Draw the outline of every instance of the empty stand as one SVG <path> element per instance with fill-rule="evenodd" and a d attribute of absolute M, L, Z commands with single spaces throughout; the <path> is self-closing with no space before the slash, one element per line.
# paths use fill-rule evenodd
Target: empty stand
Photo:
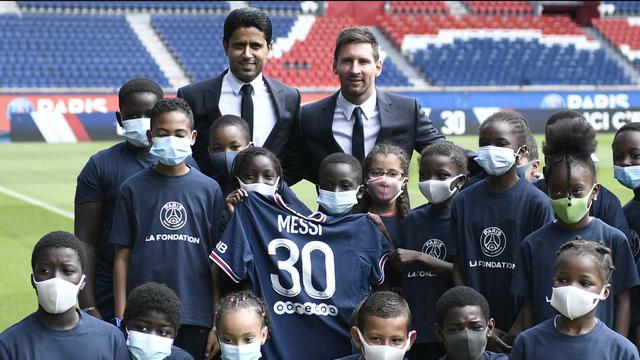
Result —
<path fill-rule="evenodd" d="M 158 10 L 172 11 L 189 10 L 227 10 L 230 8 L 228 2 L 224 1 L 19 1 L 18 3 L 21 9 L 35 11 L 58 10 L 137 10 L 141 11 Z"/>
<path fill-rule="evenodd" d="M 60 88 L 79 87 L 118 87 L 131 78 L 143 76 L 153 79 L 163 86 L 168 87 L 169 83 L 131 29 L 123 16 L 85 16 L 30 14 L 20 16 L 0 15 L 0 87 L 56 87 Z"/>
<path fill-rule="evenodd" d="M 425 13 L 429 14 L 438 13 L 446 13 L 449 11 L 448 7 L 444 1 L 388 1 L 389 11 L 395 14 L 412 14 Z"/>
<path fill-rule="evenodd" d="M 616 15 L 640 15 L 640 2 L 636 1 L 604 1 L 603 4 L 612 7 L 612 13 Z"/>
<path fill-rule="evenodd" d="M 533 14 L 533 7 L 526 1 L 465 1 L 464 3 L 471 12 L 475 14 Z"/>

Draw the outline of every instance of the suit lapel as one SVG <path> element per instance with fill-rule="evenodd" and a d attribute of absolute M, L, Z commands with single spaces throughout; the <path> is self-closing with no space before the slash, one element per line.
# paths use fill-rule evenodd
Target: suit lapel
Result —
<path fill-rule="evenodd" d="M 388 139 L 392 131 L 391 126 L 394 120 L 393 108 L 390 100 L 386 93 L 377 89 L 377 103 L 381 127 L 376 139 L 376 144 L 385 140 Z"/>
<path fill-rule="evenodd" d="M 207 113 L 209 117 L 210 122 L 212 123 L 222 115 L 218 106 L 221 94 L 222 82 L 225 74 L 228 72 L 228 68 L 215 78 L 213 83 L 211 87 L 206 90 L 205 97 L 205 101 Z"/>
<path fill-rule="evenodd" d="M 337 142 L 334 137 L 332 127 L 334 119 L 335 110 L 337 105 L 338 91 L 327 101 L 323 107 L 318 119 L 317 119 L 320 129 L 321 139 L 327 139 L 328 143 L 326 144 L 329 149 L 329 154 L 337 152 L 344 152 L 344 151 Z"/>
<path fill-rule="evenodd" d="M 272 143 L 279 140 L 279 134 L 283 133 L 286 125 L 282 115 L 286 113 L 284 93 L 284 90 L 269 78 L 263 75 L 263 79 L 267 87 L 269 88 L 276 113 L 276 122 L 272 130 L 262 146 L 268 148 L 272 148 Z M 254 120 L 259 118 L 254 115 Z"/>

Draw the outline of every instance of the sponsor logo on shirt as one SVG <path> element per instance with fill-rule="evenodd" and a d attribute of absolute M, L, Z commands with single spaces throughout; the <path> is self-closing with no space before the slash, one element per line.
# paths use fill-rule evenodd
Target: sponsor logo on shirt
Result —
<path fill-rule="evenodd" d="M 183 205 L 178 202 L 170 201 L 165 204 L 161 209 L 160 214 L 160 219 L 161 223 L 166 229 L 171 230 L 176 230 L 180 229 L 185 226 L 187 219 L 187 214 L 185 209 Z"/>
<path fill-rule="evenodd" d="M 640 238 L 635 230 L 630 230 L 630 234 L 629 239 L 632 252 L 634 257 L 637 257 L 640 252 Z"/>
<path fill-rule="evenodd" d="M 489 227 L 482 231 L 480 239 L 480 243 L 483 254 L 489 257 L 495 257 L 501 254 L 505 250 L 506 246 L 506 237 L 503 231 L 497 227 Z"/>
<path fill-rule="evenodd" d="M 443 241 L 436 239 L 429 239 L 423 244 L 422 248 L 422 252 L 440 260 L 445 260 L 446 256 L 446 247 Z M 420 270 L 415 271 L 411 271 L 407 273 L 407 278 L 413 278 L 420 277 L 418 278 L 429 277 L 436 277 L 437 273 L 434 271 Z"/>
<path fill-rule="evenodd" d="M 334 316 L 334 317 L 338 315 L 338 311 L 337 307 L 333 305 L 329 305 L 322 303 L 318 304 L 309 302 L 302 304 L 295 302 L 287 301 L 285 302 L 281 301 L 277 301 L 273 307 L 275 313 L 279 315 L 288 314 L 310 315 L 329 316 Z"/>

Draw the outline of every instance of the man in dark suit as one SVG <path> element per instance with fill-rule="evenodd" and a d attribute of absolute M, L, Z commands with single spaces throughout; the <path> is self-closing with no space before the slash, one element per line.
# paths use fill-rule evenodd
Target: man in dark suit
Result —
<path fill-rule="evenodd" d="M 339 78 L 341 86 L 339 91 L 331 96 L 302 107 L 298 132 L 300 137 L 296 154 L 296 179 L 303 177 L 317 184 L 319 163 L 328 155 L 337 152 L 344 152 L 352 155 L 362 161 L 375 144 L 388 141 L 402 148 L 410 157 L 414 149 L 419 152 L 429 144 L 447 140 L 433 126 L 416 99 L 408 98 L 383 91 L 375 88 L 375 78 L 381 73 L 382 67 L 378 51 L 378 43 L 375 37 L 368 29 L 356 27 L 343 30 L 337 40 L 334 55 L 333 71 Z"/>
<path fill-rule="evenodd" d="M 223 115 L 230 114 L 242 117 L 249 124 L 253 145 L 267 147 L 279 157 L 283 158 L 299 114 L 300 106 L 300 94 L 298 90 L 290 87 L 277 80 L 262 75 L 262 71 L 272 48 L 272 24 L 267 14 L 261 10 L 249 7 L 234 10 L 226 17 L 224 25 L 223 46 L 229 62 L 229 68 L 214 78 L 192 84 L 179 89 L 177 96 L 187 101 L 192 109 L 198 137 L 193 147 L 193 156 L 202 172 L 210 176 L 216 175 L 210 160 L 208 145 L 209 139 L 209 128 L 213 121 Z"/>

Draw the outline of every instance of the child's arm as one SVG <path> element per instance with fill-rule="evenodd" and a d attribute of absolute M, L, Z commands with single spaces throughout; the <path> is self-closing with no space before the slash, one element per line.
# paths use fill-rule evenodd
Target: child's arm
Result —
<path fill-rule="evenodd" d="M 114 288 L 114 303 L 115 307 L 114 310 L 116 317 L 122 319 L 123 317 L 126 304 L 126 297 L 127 279 L 128 267 L 130 262 L 131 252 L 130 248 L 120 246 L 116 246 L 116 252 L 114 258 L 113 276 Z"/>
<path fill-rule="evenodd" d="M 93 316 L 99 319 L 103 319 L 96 306 L 95 295 L 96 245 L 100 231 L 100 223 L 102 212 L 102 202 L 89 202 L 91 203 L 75 204 L 75 210 L 74 233 L 82 242 L 85 252 L 87 261 L 87 269 L 85 272 L 87 281 L 85 286 L 79 294 L 79 299 L 80 307 Z"/>
<path fill-rule="evenodd" d="M 630 308 L 630 298 L 629 291 L 628 289 L 623 292 L 615 297 L 615 303 L 614 326 L 614 330 L 623 336 L 626 337 L 628 334 L 630 323 L 630 317 L 631 313 Z"/>
<path fill-rule="evenodd" d="M 454 285 L 459 286 L 465 285 L 464 284 L 464 280 L 461 273 L 459 264 L 457 259 L 453 259 L 453 277 Z"/>
<path fill-rule="evenodd" d="M 405 266 L 412 263 L 418 263 L 422 264 L 430 270 L 435 272 L 440 276 L 448 280 L 453 280 L 453 264 L 449 262 L 441 260 L 423 252 L 404 249 L 397 249 L 391 256 L 390 261 L 392 266 L 397 269 L 400 269 Z"/>
<path fill-rule="evenodd" d="M 214 358 L 216 354 L 220 351 L 220 346 L 217 339 L 217 330 L 215 326 L 215 314 L 212 314 L 212 326 L 208 336 L 205 352 L 205 359 L 209 360 Z M 215 309 L 220 300 L 220 288 L 219 286 L 220 282 L 219 276 L 218 267 L 215 263 L 211 263 L 210 269 L 212 277 L 213 300 L 214 308 Z"/>

